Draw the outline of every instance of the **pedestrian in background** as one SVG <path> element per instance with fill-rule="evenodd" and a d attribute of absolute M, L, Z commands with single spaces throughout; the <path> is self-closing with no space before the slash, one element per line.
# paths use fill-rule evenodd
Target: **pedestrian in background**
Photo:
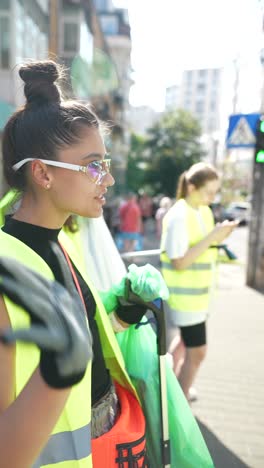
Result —
<path fill-rule="evenodd" d="M 153 201 L 151 197 L 145 192 L 144 191 L 140 191 L 139 201 L 138 199 L 138 201 L 141 212 L 143 224 L 143 230 L 145 230 L 145 225 L 149 219 L 153 216 Z"/>
<path fill-rule="evenodd" d="M 135 194 L 131 192 L 127 194 L 127 200 L 121 206 L 119 211 L 120 219 L 120 229 L 121 237 L 123 241 L 124 245 L 124 252 L 134 251 L 136 247 L 136 243 L 141 239 L 142 231 L 142 220 L 141 211 Z"/>
<path fill-rule="evenodd" d="M 165 215 L 171 206 L 172 204 L 172 200 L 168 197 L 162 197 L 159 204 L 159 208 L 157 210 L 155 215 L 156 225 L 156 235 L 159 240 L 161 238 L 162 230 L 162 225 L 163 219 Z"/>
<path fill-rule="evenodd" d="M 209 206 L 213 201 L 220 186 L 219 176 L 215 168 L 208 164 L 201 162 L 194 165 L 181 175 L 178 186 L 176 203 L 172 206 L 164 217 L 161 244 L 161 254 L 162 272 L 171 295 L 168 300 L 169 312 L 169 321 L 173 327 L 180 327 L 181 337 L 185 347 L 185 357 L 178 378 L 186 397 L 190 398 L 190 389 L 199 368 L 206 354 L 206 323 L 208 312 L 209 294 L 213 278 L 213 270 L 216 258 L 217 249 L 210 247 L 223 241 L 233 230 L 237 223 L 226 221 L 214 226 L 214 222 L 212 212 Z M 179 354 L 177 348 L 173 352 L 175 370 L 177 367 Z M 182 348 L 181 340 L 177 345 Z"/>

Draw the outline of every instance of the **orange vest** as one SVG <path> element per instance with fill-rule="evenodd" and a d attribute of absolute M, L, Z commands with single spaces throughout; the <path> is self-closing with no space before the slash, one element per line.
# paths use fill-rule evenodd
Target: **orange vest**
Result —
<path fill-rule="evenodd" d="M 145 419 L 140 405 L 134 395 L 116 382 L 115 384 L 120 406 L 120 413 L 117 420 L 111 430 L 96 439 L 92 439 L 92 450 L 93 468 L 115 468 L 119 467 L 126 468 L 133 466 L 140 468 L 145 467 L 146 457 Z"/>

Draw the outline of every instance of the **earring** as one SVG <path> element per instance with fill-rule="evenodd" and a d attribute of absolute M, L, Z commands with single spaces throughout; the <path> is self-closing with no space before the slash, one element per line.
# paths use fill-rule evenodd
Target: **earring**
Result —
<path fill-rule="evenodd" d="M 46 189 L 50 189 L 50 184 L 48 182 L 45 187 Z"/>

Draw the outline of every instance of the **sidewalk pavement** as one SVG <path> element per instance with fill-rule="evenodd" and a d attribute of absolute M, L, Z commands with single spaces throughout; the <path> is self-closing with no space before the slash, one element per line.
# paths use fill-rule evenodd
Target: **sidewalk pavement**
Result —
<path fill-rule="evenodd" d="M 192 410 L 197 419 L 215 464 L 216 468 L 264 468 L 264 367 L 263 363 L 264 351 L 264 296 L 256 291 L 245 286 L 245 266 L 239 265 L 224 264 L 219 267 L 218 284 L 218 291 L 215 295 L 212 306 L 212 312 L 208 321 L 208 352 L 205 360 L 198 374 L 195 384 L 198 394 L 198 401 L 192 404 Z M 155 236 L 153 224 L 149 223 L 144 240 L 144 249 L 158 249 L 158 241 Z M 246 260 L 246 237 L 243 231 L 238 231 L 233 246 L 231 238 L 230 245 L 242 250 L 238 255 Z M 152 258 L 146 258 L 144 263 L 148 261 L 158 267 L 158 259 Z M 244 243 L 244 250 L 240 247 Z M 139 258 L 140 264 L 143 259 Z"/>
<path fill-rule="evenodd" d="M 217 468 L 245 467 L 256 468 L 264 468 L 264 367 L 262 361 L 264 354 L 264 296 L 256 291 L 245 286 L 245 267 L 227 264 L 220 267 L 219 276 L 219 289 L 214 301 L 213 310 L 208 322 L 208 351 L 207 356 L 197 376 L 196 387 L 199 397 L 198 401 L 192 404 L 193 411 L 199 423 L 211 454 Z"/>

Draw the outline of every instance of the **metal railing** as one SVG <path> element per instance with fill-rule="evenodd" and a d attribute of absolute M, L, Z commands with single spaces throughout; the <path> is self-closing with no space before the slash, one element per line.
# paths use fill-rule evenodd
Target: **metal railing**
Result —
<path fill-rule="evenodd" d="M 160 249 L 153 249 L 151 250 L 146 250 L 127 252 L 120 253 L 121 257 L 124 261 L 127 267 L 130 263 L 134 263 L 141 266 L 147 263 L 149 258 L 149 263 L 153 264 L 156 268 L 160 269 Z"/>
<path fill-rule="evenodd" d="M 159 256 L 161 251 L 159 250 L 161 249 L 154 249 L 150 250 L 134 251 L 121 253 L 121 257 L 124 259 L 127 259 L 135 257 L 141 257 L 146 256 L 148 257 Z"/>

